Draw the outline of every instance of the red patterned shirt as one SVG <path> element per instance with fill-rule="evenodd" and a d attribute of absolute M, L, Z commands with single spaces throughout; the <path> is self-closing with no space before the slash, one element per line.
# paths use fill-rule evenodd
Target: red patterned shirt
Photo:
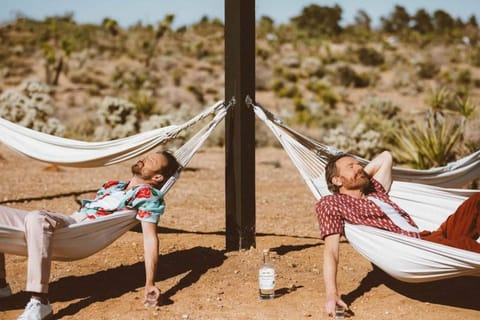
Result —
<path fill-rule="evenodd" d="M 367 199 L 359 199 L 343 194 L 333 194 L 322 197 L 316 205 L 317 218 L 319 223 L 320 232 L 322 239 L 331 234 L 339 234 L 344 235 L 344 223 L 347 222 L 351 224 L 364 225 L 371 226 L 393 232 L 419 238 L 419 233 L 406 231 L 397 226 L 381 209 L 381 208 L 372 201 Z M 395 208 L 406 220 L 411 225 L 416 227 L 415 223 L 407 213 L 391 200 L 383 186 L 376 179 L 370 179 L 374 190 L 367 196 L 374 197 L 379 199 Z"/>

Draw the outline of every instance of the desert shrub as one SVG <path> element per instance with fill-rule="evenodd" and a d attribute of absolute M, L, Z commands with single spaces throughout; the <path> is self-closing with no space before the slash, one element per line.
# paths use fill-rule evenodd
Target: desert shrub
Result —
<path fill-rule="evenodd" d="M 69 73 L 69 78 L 72 83 L 79 84 L 84 84 L 91 85 L 99 90 L 108 88 L 109 84 L 105 83 L 101 78 L 101 77 L 96 76 L 92 71 L 94 70 L 80 70 Z"/>
<path fill-rule="evenodd" d="M 137 133 L 138 124 L 138 120 L 136 106 L 132 103 L 126 100 L 107 96 L 103 100 L 100 105 L 96 114 L 99 124 L 94 133 L 96 140 L 107 140 L 121 138 Z"/>
<path fill-rule="evenodd" d="M 399 130 L 401 130 L 399 126 L 400 120 L 400 107 L 388 100 L 383 100 L 376 98 L 371 98 L 360 108 L 357 122 L 361 123 L 365 126 L 367 130 L 373 130 L 382 134 L 382 145 L 385 146 L 393 143 L 394 139 L 394 133 Z"/>
<path fill-rule="evenodd" d="M 438 89 L 433 88 L 428 91 L 426 103 L 435 111 L 443 112 L 449 110 L 457 113 L 467 119 L 472 117 L 477 107 L 476 103 L 469 97 L 468 92 L 463 91 L 461 86 L 457 91 L 453 91 L 445 87 Z"/>
<path fill-rule="evenodd" d="M 271 90 L 275 91 L 278 94 L 279 91 L 285 87 L 285 86 L 284 82 L 280 79 L 275 79 L 271 81 L 270 86 Z"/>
<path fill-rule="evenodd" d="M 73 139 L 85 141 L 91 140 L 94 137 L 96 126 L 94 115 L 85 113 L 82 113 L 74 118 L 67 122 L 67 131 L 65 135 L 67 137 Z"/>
<path fill-rule="evenodd" d="M 331 107 L 335 107 L 337 103 L 341 100 L 341 98 L 329 85 L 322 81 L 312 81 L 307 84 L 307 89 L 308 89 L 316 94 L 319 99 Z"/>
<path fill-rule="evenodd" d="M 480 47 L 476 46 L 478 47 L 472 48 L 472 50 L 470 52 L 469 57 L 470 63 L 475 67 L 480 67 Z"/>
<path fill-rule="evenodd" d="M 407 163 L 419 169 L 425 169 L 433 167 L 442 166 L 455 159 L 455 149 L 458 143 L 462 139 L 464 123 L 463 119 L 446 118 L 436 111 L 427 113 L 423 122 L 417 122 L 416 125 L 403 125 L 403 129 L 396 134 L 398 148 L 394 151 L 396 156 L 399 160 Z"/>
<path fill-rule="evenodd" d="M 144 89 L 150 89 L 156 81 L 150 78 L 148 70 L 141 68 L 137 69 L 133 69 L 122 66 L 116 66 L 114 71 L 112 74 L 111 79 L 114 87 L 118 89 L 125 89 L 133 91 L 138 91 Z"/>
<path fill-rule="evenodd" d="M 300 66 L 300 60 L 297 54 L 292 52 L 289 52 L 289 53 L 282 57 L 280 62 L 282 66 L 284 66 L 287 68 L 299 68 Z"/>
<path fill-rule="evenodd" d="M 63 136 L 65 132 L 65 127 L 57 118 L 53 117 L 54 108 L 49 95 L 50 91 L 50 87 L 41 82 L 35 81 L 25 81 L 19 87 L 19 93 L 15 90 L 7 90 L 0 95 L 0 117 L 34 130 L 59 136 Z"/>
<path fill-rule="evenodd" d="M 204 95 L 203 91 L 200 85 L 194 85 L 192 84 L 187 87 L 187 90 L 191 92 L 196 98 L 198 102 L 203 104 L 205 102 Z"/>
<path fill-rule="evenodd" d="M 271 82 L 271 80 L 273 76 L 273 72 L 269 67 L 267 64 L 261 64 L 257 65 L 255 75 L 255 85 L 257 90 L 269 90 Z"/>
<path fill-rule="evenodd" d="M 477 105 L 473 101 L 473 100 L 468 97 L 461 97 L 457 96 L 456 99 L 456 110 L 459 114 L 467 119 L 471 118 L 474 114 L 474 113 L 477 109 Z"/>
<path fill-rule="evenodd" d="M 400 111 L 400 107 L 391 101 L 387 100 L 384 100 L 373 97 L 367 101 L 365 105 L 361 107 L 360 114 L 360 118 L 364 120 L 371 120 L 374 116 L 378 115 L 383 119 L 393 120 L 399 115 Z"/>
<path fill-rule="evenodd" d="M 422 79 L 431 79 L 435 77 L 440 71 L 440 68 L 433 62 L 421 62 L 416 64 L 416 72 L 418 76 Z"/>
<path fill-rule="evenodd" d="M 271 51 L 268 48 L 264 47 L 257 47 L 256 50 L 256 56 L 260 58 L 264 61 L 268 60 L 269 59 L 271 55 Z"/>
<path fill-rule="evenodd" d="M 151 115 L 147 120 L 143 121 L 140 125 L 140 132 L 143 132 L 152 130 L 168 126 L 172 124 L 172 117 L 169 115 L 160 115 L 154 114 L 156 115 Z"/>
<path fill-rule="evenodd" d="M 385 63 L 385 59 L 383 55 L 383 54 L 372 48 L 364 47 L 362 47 L 357 50 L 357 56 L 359 61 L 363 64 L 369 66 L 379 66 Z"/>
<path fill-rule="evenodd" d="M 358 74 L 353 68 L 348 65 L 342 65 L 337 68 L 335 74 L 336 80 L 339 84 L 347 87 L 352 86 L 358 88 L 366 87 L 370 84 L 370 80 L 366 74 Z"/>
<path fill-rule="evenodd" d="M 283 69 L 282 76 L 285 79 L 291 82 L 297 82 L 298 78 L 297 74 L 294 72 L 288 69 Z"/>
<path fill-rule="evenodd" d="M 417 75 L 409 71 L 401 70 L 395 74 L 393 82 L 393 87 L 399 92 L 404 95 L 416 95 L 421 92 L 422 92 L 423 88 L 421 84 L 418 80 Z"/>
<path fill-rule="evenodd" d="M 181 85 L 182 79 L 184 77 L 185 73 L 183 70 L 179 69 L 174 69 L 172 73 L 172 77 L 174 85 L 178 87 L 179 86 Z"/>
<path fill-rule="evenodd" d="M 469 154 L 476 151 L 480 149 L 480 117 L 476 117 L 466 122 L 464 134 L 464 138 L 465 140 L 463 144 L 465 148 L 464 153 Z"/>
<path fill-rule="evenodd" d="M 470 86 L 473 82 L 472 74 L 470 70 L 468 69 L 461 69 L 457 71 L 455 75 L 455 82 L 457 85 L 464 86 Z"/>
<path fill-rule="evenodd" d="M 290 84 L 287 84 L 277 92 L 278 97 L 285 98 L 290 98 L 301 97 L 301 95 L 300 91 L 297 86 L 289 83 Z"/>
<path fill-rule="evenodd" d="M 328 106 L 323 103 L 315 101 L 305 101 L 300 98 L 296 98 L 294 101 L 294 122 L 299 124 L 303 124 L 309 127 L 328 129 L 336 127 L 342 120 L 335 110 Z"/>
<path fill-rule="evenodd" d="M 152 95 L 147 93 L 141 92 L 139 92 L 139 93 L 130 97 L 129 100 L 131 102 L 135 105 L 136 109 L 139 114 L 146 115 L 150 114 L 153 108 L 155 103 L 154 102 Z"/>
<path fill-rule="evenodd" d="M 441 87 L 440 89 L 430 88 L 427 92 L 427 96 L 426 101 L 427 105 L 431 107 L 435 111 L 442 111 L 446 109 L 450 109 L 451 110 L 455 108 L 455 97 L 453 93 L 449 89 L 445 87 Z"/>
<path fill-rule="evenodd" d="M 328 145 L 344 151 L 353 153 L 366 158 L 371 158 L 378 154 L 382 150 L 381 145 L 381 134 L 376 131 L 368 129 L 364 124 L 359 123 L 351 130 L 344 126 L 339 126 L 327 131 L 324 136 L 324 142 Z"/>
<path fill-rule="evenodd" d="M 301 69 L 305 76 L 310 77 L 322 78 L 325 76 L 326 72 L 322 64 L 321 60 L 315 57 L 308 57 L 304 59 L 303 59 L 301 63 Z"/>

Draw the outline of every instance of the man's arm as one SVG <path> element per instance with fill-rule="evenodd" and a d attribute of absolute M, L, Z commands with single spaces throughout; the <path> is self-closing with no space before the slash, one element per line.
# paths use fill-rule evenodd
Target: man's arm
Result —
<path fill-rule="evenodd" d="M 384 151 L 368 163 L 364 168 L 365 172 L 378 181 L 384 188 L 388 193 L 392 183 L 392 171 L 393 161 L 391 153 L 387 151 Z"/>
<path fill-rule="evenodd" d="M 141 222 L 143 234 L 144 248 L 144 258 L 146 275 L 145 292 L 145 299 L 144 303 L 148 302 L 147 301 L 147 297 L 152 297 L 149 299 L 154 299 L 158 302 L 160 295 L 160 291 L 155 285 L 155 278 L 157 267 L 159 251 L 159 244 L 157 232 L 157 224 L 143 221 Z"/>
<path fill-rule="evenodd" d="M 335 316 L 335 309 L 337 304 L 344 308 L 344 309 L 348 309 L 348 307 L 344 301 L 342 301 L 338 293 L 337 282 L 337 272 L 339 256 L 339 248 L 340 234 L 331 234 L 333 235 L 326 236 L 324 240 L 325 247 L 324 250 L 324 260 L 323 271 L 324 281 L 326 293 L 325 310 L 329 316 Z"/>

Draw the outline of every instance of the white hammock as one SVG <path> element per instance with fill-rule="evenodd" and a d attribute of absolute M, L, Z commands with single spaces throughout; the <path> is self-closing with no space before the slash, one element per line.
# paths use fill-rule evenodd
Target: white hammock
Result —
<path fill-rule="evenodd" d="M 35 131 L 0 118 L 0 141 L 9 147 L 29 157 L 42 161 L 56 164 L 64 166 L 83 167 L 91 167 L 114 164 L 135 157 L 148 151 L 160 144 L 175 138 L 180 132 L 191 126 L 201 120 L 215 113 L 218 109 L 223 107 L 223 102 L 218 102 L 190 120 L 180 125 L 173 125 L 141 133 L 124 138 L 109 141 L 97 142 L 86 142 L 63 138 Z"/>
<path fill-rule="evenodd" d="M 347 238 L 353 247 L 374 264 L 397 279 L 408 282 L 421 282 L 466 275 L 473 275 L 480 276 L 480 254 L 381 230 L 376 228 L 358 225 L 346 224 L 345 230 Z M 274 115 L 259 106 L 254 106 L 255 113 L 272 131 L 290 157 L 317 200 L 323 195 L 329 194 L 324 177 L 324 169 L 329 155 L 339 151 L 328 147 L 289 128 Z M 469 196 L 477 190 L 448 189 L 409 182 L 394 181 L 389 196 L 411 215 L 420 229 L 434 230 Z M 420 176 L 418 180 L 423 182 L 425 176 L 436 177 L 435 170 L 431 170 Z M 409 179 L 414 180 L 419 170 L 408 171 Z M 403 171 L 395 170 L 396 176 L 401 176 Z M 478 151 L 473 158 L 477 157 L 472 163 L 478 161 Z M 476 167 L 474 171 L 478 171 L 478 162 Z"/>
<path fill-rule="evenodd" d="M 480 150 L 479 150 L 459 160 L 449 163 L 445 166 L 422 170 L 398 167 L 393 167 L 393 175 L 395 180 L 399 181 L 414 182 L 442 187 L 453 188 L 461 187 L 472 181 L 480 176 Z M 333 147 L 325 145 L 292 129 L 285 125 L 283 121 L 276 116 L 260 106 L 256 106 L 263 115 L 260 115 L 257 111 L 257 116 L 266 118 L 270 122 L 274 123 L 279 130 L 290 135 L 296 140 L 300 141 L 304 145 L 311 149 L 315 150 L 318 157 L 322 158 L 322 163 L 326 163 L 328 156 L 341 151 Z M 367 163 L 369 160 L 357 157 L 362 163 Z"/>
<path fill-rule="evenodd" d="M 64 158 L 60 161 L 54 161 L 59 145 L 49 145 L 49 141 L 63 142 L 60 148 L 68 150 L 64 153 L 76 151 L 75 141 L 41 134 L 36 140 L 38 132 L 28 129 L 20 129 L 10 123 L 10 138 L 21 139 L 25 142 L 33 144 L 40 142 L 44 149 L 40 154 L 36 148 L 31 154 L 27 152 L 29 148 L 22 148 L 22 153 L 40 160 L 64 164 L 69 160 L 68 164 L 94 165 L 106 165 L 125 160 L 141 153 L 135 150 L 135 146 L 139 146 L 144 152 L 171 138 L 183 128 L 190 126 L 212 112 L 216 112 L 215 117 L 192 137 L 174 153 L 180 164 L 185 167 L 213 130 L 224 118 L 228 108 L 219 103 L 202 113 L 202 117 L 198 116 L 180 126 L 172 126 L 154 131 L 141 136 L 148 140 L 148 144 L 140 140 L 138 135 L 131 139 L 127 138 L 112 141 L 105 146 L 112 152 L 103 152 L 96 160 L 95 155 L 97 151 L 89 147 L 97 144 L 78 142 L 78 146 L 89 146 L 77 154 L 84 156 L 75 163 L 72 158 Z M 88 220 L 55 231 L 53 236 L 52 259 L 67 261 L 80 259 L 91 255 L 106 247 L 138 223 L 134 211 L 126 211 L 95 220 Z M 27 246 L 23 229 L 17 229 L 0 225 L 0 252 L 27 256 Z M 179 172 L 166 182 L 161 190 L 165 195 L 178 178 Z M 7 144 L 11 147 L 10 140 L 6 140 Z M 3 135 L 1 141 L 5 141 Z"/>

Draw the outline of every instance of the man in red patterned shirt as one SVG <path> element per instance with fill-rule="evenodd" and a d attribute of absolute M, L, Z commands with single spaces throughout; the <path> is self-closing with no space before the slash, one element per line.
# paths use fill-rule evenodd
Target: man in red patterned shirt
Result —
<path fill-rule="evenodd" d="M 325 175 L 328 188 L 333 194 L 322 197 L 317 203 L 316 208 L 321 236 L 325 242 L 323 271 L 326 294 L 325 308 L 328 315 L 333 317 L 337 305 L 347 310 L 349 309 L 338 293 L 336 277 L 338 264 L 340 235 L 344 235 L 344 223 L 358 224 L 370 226 L 405 235 L 415 237 L 480 253 L 480 244 L 476 241 L 480 233 L 480 193 L 476 193 L 468 199 L 434 232 L 420 231 L 415 223 L 408 214 L 389 198 L 388 193 L 392 183 L 392 157 L 390 153 L 385 151 L 372 160 L 369 164 L 364 167 L 352 156 L 347 154 L 341 154 L 331 157 L 325 169 Z"/>

